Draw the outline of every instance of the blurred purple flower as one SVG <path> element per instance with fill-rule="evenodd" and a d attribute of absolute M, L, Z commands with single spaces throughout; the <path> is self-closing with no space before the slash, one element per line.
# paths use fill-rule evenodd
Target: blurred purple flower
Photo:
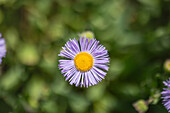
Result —
<path fill-rule="evenodd" d="M 2 36 L 0 32 L 0 63 L 0 65 L 2 61 L 2 57 L 5 57 L 6 53 L 6 49 L 5 40 L 2 38 L 1 37 Z"/>
<path fill-rule="evenodd" d="M 170 111 L 170 77 L 169 80 L 163 82 L 165 86 L 169 87 L 167 88 L 162 88 L 165 90 L 161 92 L 163 100 L 163 103 L 166 108 L 168 111 L 169 113 Z"/>
<path fill-rule="evenodd" d="M 102 44 L 98 45 L 99 43 L 100 42 L 95 39 L 91 39 L 83 37 L 83 38 L 80 37 L 78 42 L 76 39 L 74 39 L 69 41 L 64 45 L 66 46 L 61 48 L 64 49 L 60 52 L 59 56 L 65 57 L 65 59 L 61 60 L 59 60 L 59 69 L 61 69 L 61 73 L 65 75 L 63 76 L 66 77 L 66 82 L 68 79 L 71 85 L 76 84 L 74 85 L 83 87 L 82 86 L 86 87 L 98 84 L 102 79 L 104 79 L 107 73 L 104 71 L 108 71 L 109 67 L 108 68 L 109 58 L 108 52 L 106 49 Z"/>

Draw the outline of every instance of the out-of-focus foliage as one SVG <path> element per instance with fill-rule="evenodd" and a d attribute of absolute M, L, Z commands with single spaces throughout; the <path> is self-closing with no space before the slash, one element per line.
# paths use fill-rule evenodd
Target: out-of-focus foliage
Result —
<path fill-rule="evenodd" d="M 142 100 L 138 100 L 135 104 L 133 104 L 135 108 L 139 113 L 143 113 L 147 111 L 148 110 L 148 106 L 146 101 Z"/>
<path fill-rule="evenodd" d="M 170 74 L 164 70 L 164 61 L 170 58 L 170 0 L 0 0 L 0 31 L 6 40 L 7 48 L 7 53 L 6 58 L 3 58 L 3 62 L 0 67 L 0 113 L 80 113 L 138 113 L 133 106 L 133 103 L 141 99 L 146 100 L 153 96 L 152 101 L 149 106 L 145 106 L 144 110 L 148 113 L 165 113 L 167 112 L 161 103 L 160 96 L 156 94 L 161 91 L 163 86 L 162 81 L 167 79 Z M 61 48 L 69 38 L 77 38 L 89 32 L 86 31 L 91 31 L 90 36 L 94 37 L 108 49 L 110 57 L 110 68 L 105 80 L 104 80 L 96 86 L 94 86 L 87 88 L 81 88 L 69 85 L 69 83 L 65 81 L 58 68 L 58 59 L 61 59 L 56 55 L 60 52 Z"/>

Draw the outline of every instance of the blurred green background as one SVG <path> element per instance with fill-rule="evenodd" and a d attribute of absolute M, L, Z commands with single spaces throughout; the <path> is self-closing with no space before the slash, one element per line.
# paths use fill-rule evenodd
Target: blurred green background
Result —
<path fill-rule="evenodd" d="M 168 113 L 161 103 L 160 94 L 163 86 L 162 81 L 167 79 L 170 74 L 164 70 L 163 65 L 166 59 L 170 58 L 170 0 L 0 0 L 0 31 L 6 40 L 7 52 L 6 58 L 3 58 L 3 62 L 0 66 L 0 113 L 136 113 L 140 112 L 153 113 Z M 91 31 L 96 39 L 108 49 L 110 57 L 110 68 L 106 77 L 103 81 L 96 86 L 85 88 L 81 88 L 69 85 L 58 68 L 59 53 L 62 47 L 69 38 L 77 38 L 87 33 L 87 31 Z M 88 34 L 88 36 L 93 36 Z"/>

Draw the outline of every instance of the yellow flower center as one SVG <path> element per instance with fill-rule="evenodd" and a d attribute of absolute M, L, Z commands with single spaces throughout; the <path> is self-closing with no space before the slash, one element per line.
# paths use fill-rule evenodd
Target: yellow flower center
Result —
<path fill-rule="evenodd" d="M 92 55 L 88 54 L 90 53 L 84 52 L 80 52 L 82 53 L 77 54 L 74 59 L 74 61 L 76 68 L 80 71 L 87 71 L 91 69 L 93 65 L 93 59 Z"/>

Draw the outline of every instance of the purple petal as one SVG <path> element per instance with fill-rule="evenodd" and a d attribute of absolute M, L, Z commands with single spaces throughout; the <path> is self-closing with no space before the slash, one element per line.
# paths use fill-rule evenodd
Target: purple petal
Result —
<path fill-rule="evenodd" d="M 109 67 L 107 65 L 99 64 L 94 64 L 94 66 L 104 70 L 108 71 Z"/>
<path fill-rule="evenodd" d="M 62 50 L 58 56 L 60 56 L 65 57 L 70 59 L 74 59 L 74 56 L 73 56 L 69 53 L 63 51 Z"/>
<path fill-rule="evenodd" d="M 84 73 L 81 73 L 82 76 L 81 81 L 81 88 L 84 83 Z"/>
<path fill-rule="evenodd" d="M 85 52 L 85 38 L 84 36 L 80 43 L 82 53 L 84 50 Z"/>
<path fill-rule="evenodd" d="M 85 49 L 83 50 L 87 51 L 88 44 L 89 42 L 89 38 L 86 38 L 85 47 Z"/>
<path fill-rule="evenodd" d="M 81 77 L 82 74 L 80 73 L 76 80 L 76 87 L 80 85 L 79 84 Z"/>
<path fill-rule="evenodd" d="M 98 60 L 94 59 L 94 63 L 97 64 L 105 64 L 109 63 L 109 60 L 108 59 Z"/>
<path fill-rule="evenodd" d="M 91 39 L 87 47 L 87 51 L 90 51 L 91 46 L 92 46 L 95 41 L 94 39 Z"/>
<path fill-rule="evenodd" d="M 84 81 L 86 85 L 87 89 L 88 87 L 88 83 L 89 85 L 88 80 L 87 76 L 88 77 L 87 73 L 86 72 L 85 75 L 85 81 Z"/>
<path fill-rule="evenodd" d="M 88 77 L 90 81 L 90 82 L 92 85 L 96 85 L 97 83 L 97 82 L 94 77 L 92 73 L 90 71 L 86 72 L 88 73 Z"/>
<path fill-rule="evenodd" d="M 94 53 L 93 52 L 98 44 L 99 42 L 100 41 L 95 41 L 95 42 L 92 46 L 90 50 L 90 53 Z"/>
<path fill-rule="evenodd" d="M 69 80 L 71 85 L 73 85 L 73 83 L 76 83 L 76 80 L 78 76 L 81 76 L 81 74 L 78 70 L 73 77 L 72 75 L 72 78 Z"/>
<path fill-rule="evenodd" d="M 98 75 L 92 68 L 90 71 L 98 82 L 100 82 L 102 80 Z"/>
<path fill-rule="evenodd" d="M 0 32 L 0 65 L 2 61 L 2 57 L 5 57 L 6 53 L 6 49 L 5 40 L 1 38 L 2 34 Z"/>
<path fill-rule="evenodd" d="M 67 76 L 65 80 L 67 81 L 68 80 L 73 76 L 75 76 L 73 75 L 77 72 L 76 68 L 72 68 L 70 72 L 69 70 L 64 76 Z"/>

